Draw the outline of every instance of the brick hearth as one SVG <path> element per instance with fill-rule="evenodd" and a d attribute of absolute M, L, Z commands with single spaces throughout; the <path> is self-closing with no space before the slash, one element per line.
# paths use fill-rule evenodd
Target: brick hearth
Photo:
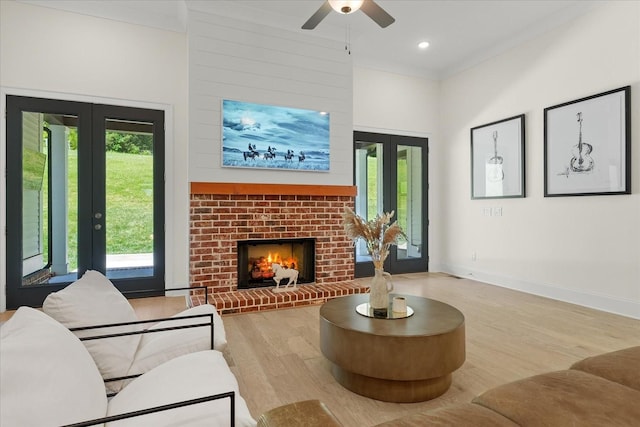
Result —
<path fill-rule="evenodd" d="M 343 282 L 323 285 L 309 284 L 299 286 L 297 290 L 278 293 L 274 293 L 271 288 L 263 288 L 242 290 L 234 292 L 215 293 L 209 296 L 208 302 L 214 305 L 221 314 L 226 314 L 289 308 L 311 305 L 321 304 L 332 298 L 359 293 L 366 293 L 368 288 L 354 281 Z M 192 305 L 200 305 L 205 303 L 204 295 L 195 295 L 191 297 Z"/>
<path fill-rule="evenodd" d="M 322 303 L 333 297 L 363 292 L 367 289 L 353 281 L 354 257 L 351 243 L 344 233 L 341 214 L 346 206 L 354 208 L 355 186 L 324 186 L 268 184 L 192 183 L 190 207 L 190 286 L 209 286 L 209 300 L 223 313 L 269 310 Z M 298 290 L 275 294 L 268 288 L 237 290 L 237 240 L 285 238 L 316 238 L 315 283 L 299 286 Z M 194 304 L 204 303 L 204 295 L 195 291 Z"/>

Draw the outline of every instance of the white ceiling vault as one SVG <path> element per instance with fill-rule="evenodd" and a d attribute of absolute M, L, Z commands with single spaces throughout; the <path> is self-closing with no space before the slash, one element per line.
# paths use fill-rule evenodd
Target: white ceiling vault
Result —
<path fill-rule="evenodd" d="M 436 0 L 375 0 L 397 21 L 383 30 L 361 11 L 345 16 L 332 12 L 313 30 L 302 30 L 301 26 L 322 4 L 324 0 L 86 0 L 82 1 L 64 0 L 19 0 L 25 3 L 35 4 L 95 16 L 186 33 L 189 9 L 232 17 L 296 32 L 305 33 L 350 43 L 350 51 L 355 65 L 388 71 L 437 79 L 450 76 L 571 20 L 602 2 L 578 0 L 500 0 L 496 1 Z M 431 44 L 427 50 L 418 50 L 417 43 L 424 40 Z"/>

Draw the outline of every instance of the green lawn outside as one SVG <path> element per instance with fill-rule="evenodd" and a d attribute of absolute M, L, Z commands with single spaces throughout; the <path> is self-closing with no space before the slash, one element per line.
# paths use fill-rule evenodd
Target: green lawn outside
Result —
<path fill-rule="evenodd" d="M 153 253 L 153 156 L 145 155 L 107 152 L 106 163 L 106 207 L 107 254 L 130 254 Z"/>
<path fill-rule="evenodd" d="M 153 252 L 153 156 L 147 155 L 106 152 L 106 210 L 105 214 L 107 239 L 107 254 L 136 254 Z M 71 270 L 77 268 L 77 202 L 78 198 L 77 185 L 77 151 L 70 149 L 68 157 L 69 192 L 68 197 L 68 257 Z"/>
<path fill-rule="evenodd" d="M 398 200 L 396 201 L 397 209 L 393 218 L 392 222 L 397 220 L 399 225 L 403 230 L 407 230 L 407 199 L 408 197 L 406 184 L 407 182 L 407 162 L 404 160 L 397 163 L 397 192 Z M 377 193 L 377 184 L 378 186 L 377 175 L 378 171 L 377 160 L 375 157 L 367 157 L 367 183 L 368 187 L 367 192 L 368 197 L 367 202 L 367 220 L 373 220 L 377 214 L 381 214 L 378 204 Z"/>

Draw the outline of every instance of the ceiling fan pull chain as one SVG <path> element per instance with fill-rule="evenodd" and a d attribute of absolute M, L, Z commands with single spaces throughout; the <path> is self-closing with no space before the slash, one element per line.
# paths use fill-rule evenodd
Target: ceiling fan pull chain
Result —
<path fill-rule="evenodd" d="M 351 55 L 350 46 L 350 25 L 348 24 L 346 25 L 345 36 L 345 50 L 347 51 L 348 55 Z"/>

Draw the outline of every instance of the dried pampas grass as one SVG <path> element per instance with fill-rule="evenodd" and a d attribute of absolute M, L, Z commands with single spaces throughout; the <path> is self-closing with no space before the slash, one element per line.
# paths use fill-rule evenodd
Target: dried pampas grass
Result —
<path fill-rule="evenodd" d="M 355 242 L 359 239 L 363 239 L 366 245 L 368 253 L 372 258 L 375 268 L 382 268 L 382 264 L 389 254 L 389 249 L 392 244 L 396 244 L 401 240 L 407 237 L 396 221 L 389 225 L 395 212 L 379 214 L 372 220 L 367 221 L 358 215 L 351 209 L 347 207 L 342 215 L 343 219 L 343 225 L 348 238 Z"/>

